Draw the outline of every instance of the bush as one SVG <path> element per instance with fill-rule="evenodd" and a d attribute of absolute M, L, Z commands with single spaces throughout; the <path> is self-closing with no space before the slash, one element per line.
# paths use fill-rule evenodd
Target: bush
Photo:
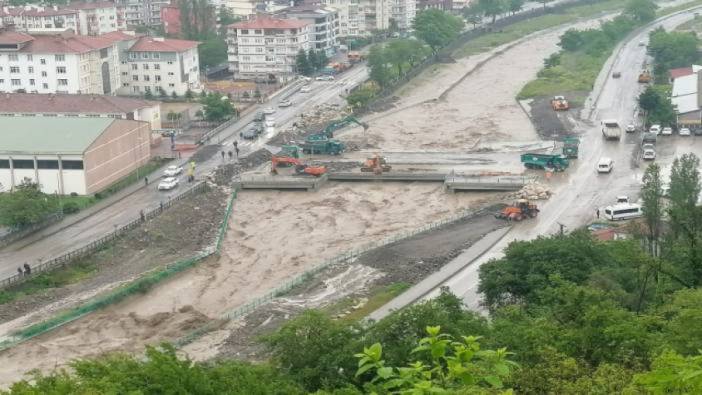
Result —
<path fill-rule="evenodd" d="M 98 192 L 94 194 L 95 199 L 99 200 L 103 198 L 103 195 L 99 192 Z"/>
<path fill-rule="evenodd" d="M 78 212 L 80 209 L 79 205 L 76 202 L 70 201 L 63 204 L 62 209 L 63 214 L 70 214 Z"/>

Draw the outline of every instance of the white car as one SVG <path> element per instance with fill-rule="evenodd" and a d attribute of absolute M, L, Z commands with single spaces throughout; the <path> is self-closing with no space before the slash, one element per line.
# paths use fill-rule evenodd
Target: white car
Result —
<path fill-rule="evenodd" d="M 307 85 L 303 86 L 300 90 L 301 93 L 306 93 L 311 91 L 311 86 Z"/>
<path fill-rule="evenodd" d="M 169 177 L 164 179 L 158 184 L 158 190 L 170 190 L 176 187 L 177 187 L 179 182 L 177 178 L 173 177 Z"/>
<path fill-rule="evenodd" d="M 275 108 L 271 107 L 268 107 L 263 110 L 263 113 L 267 115 L 274 114 L 276 112 Z"/>
<path fill-rule="evenodd" d="M 672 135 L 673 133 L 672 128 L 670 127 L 664 127 L 661 132 L 661 135 Z"/>
<path fill-rule="evenodd" d="M 276 122 L 274 118 L 266 118 L 265 122 L 265 126 L 268 127 L 272 127 L 276 126 Z"/>
<path fill-rule="evenodd" d="M 325 75 L 323 76 L 319 76 L 314 79 L 317 81 L 331 81 L 335 80 L 334 76 L 329 75 Z"/>
<path fill-rule="evenodd" d="M 636 131 L 636 128 L 634 124 L 632 123 L 631 123 L 626 126 L 626 132 L 631 133 Z"/>
<path fill-rule="evenodd" d="M 292 105 L 292 102 L 289 100 L 284 100 L 280 102 L 279 102 L 278 106 L 281 107 L 288 107 Z"/>
<path fill-rule="evenodd" d="M 626 203 L 630 203 L 629 198 L 628 196 L 624 195 L 619 195 L 621 196 L 617 196 L 616 201 L 617 204 Z"/>
<path fill-rule="evenodd" d="M 602 157 L 598 163 L 597 168 L 598 173 L 609 173 L 613 170 L 614 162 L 611 158 Z"/>
<path fill-rule="evenodd" d="M 165 170 L 163 174 L 164 177 L 173 177 L 178 175 L 182 173 L 183 171 L 183 167 L 179 166 L 171 165 L 173 166 L 168 166 Z"/>
<path fill-rule="evenodd" d="M 642 158 L 645 160 L 653 160 L 656 158 L 656 154 L 655 149 L 653 144 L 644 144 L 642 147 L 643 151 Z"/>
<path fill-rule="evenodd" d="M 681 128 L 679 131 L 679 135 L 682 136 L 690 136 L 691 134 L 691 132 L 689 128 Z"/>
<path fill-rule="evenodd" d="M 660 134 L 661 130 L 661 126 L 657 124 L 655 124 L 650 127 L 649 132 L 654 134 L 656 135 Z"/>

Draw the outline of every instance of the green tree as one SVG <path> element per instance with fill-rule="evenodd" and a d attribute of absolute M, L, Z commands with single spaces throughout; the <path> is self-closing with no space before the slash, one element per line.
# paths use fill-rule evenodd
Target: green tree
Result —
<path fill-rule="evenodd" d="M 642 208 L 646 225 L 648 246 L 651 256 L 658 256 L 658 244 L 661 234 L 661 226 L 664 208 L 661 201 L 663 193 L 660 171 L 660 167 L 656 164 L 651 164 L 646 169 L 642 180 L 641 197 L 643 201 Z"/>
<path fill-rule="evenodd" d="M 391 68 L 392 67 L 390 63 L 386 52 L 380 43 L 372 46 L 369 52 L 368 59 L 368 65 L 370 69 L 369 76 L 374 81 L 382 88 L 388 86 L 393 78 Z"/>
<path fill-rule="evenodd" d="M 144 93 L 144 99 L 148 100 L 152 100 L 154 97 L 153 93 L 149 90 Z"/>
<path fill-rule="evenodd" d="M 662 28 L 657 28 L 650 33 L 648 49 L 649 54 L 653 57 L 655 66 L 654 73 L 656 77 L 656 81 L 667 81 L 667 73 L 670 68 L 687 67 L 697 61 L 699 56 L 697 49 L 699 45 L 699 40 L 694 33 L 684 32 L 667 32 Z"/>
<path fill-rule="evenodd" d="M 203 41 L 198 47 L 200 69 L 204 72 L 209 67 L 217 66 L 227 61 L 227 53 L 228 47 L 223 37 L 217 36 L 213 36 Z"/>
<path fill-rule="evenodd" d="M 413 23 L 416 36 L 426 42 L 429 46 L 435 55 L 440 48 L 445 46 L 455 39 L 461 31 L 463 27 L 463 20 L 446 12 L 436 9 L 429 9 L 417 13 Z"/>
<path fill-rule="evenodd" d="M 524 5 L 524 0 L 508 0 L 506 7 L 508 11 L 509 11 L 513 14 L 515 14 L 520 11 L 521 11 Z"/>
<path fill-rule="evenodd" d="M 367 83 L 351 92 L 346 98 L 347 102 L 353 109 L 357 109 L 364 108 L 369 104 L 376 95 L 379 90 L 376 84 L 372 83 Z"/>
<path fill-rule="evenodd" d="M 300 49 L 296 57 L 296 68 L 298 73 L 307 76 L 311 75 L 313 70 L 313 66 L 309 63 L 307 53 L 302 49 Z"/>
<path fill-rule="evenodd" d="M 44 194 L 41 190 L 40 185 L 25 177 L 20 184 L 15 187 L 14 191 L 0 194 L 0 224 L 8 227 L 19 228 L 31 225 L 43 221 L 47 216 L 60 210 L 56 197 L 51 195 Z"/>
<path fill-rule="evenodd" d="M 631 387 L 631 393 L 674 394 L 697 394 L 702 393 L 702 355 L 684 356 L 671 351 L 665 351 L 658 357 L 654 361 L 649 372 L 637 374 Z"/>
<path fill-rule="evenodd" d="M 656 18 L 656 11 L 659 7 L 653 2 L 649 0 L 629 0 L 625 7 L 624 14 L 629 16 L 633 19 L 641 23 L 646 23 L 651 21 Z"/>
<path fill-rule="evenodd" d="M 493 18 L 491 23 L 494 24 L 497 16 L 501 14 L 505 11 L 505 4 L 500 0 L 478 0 L 478 4 L 483 13 L 487 17 Z"/>
<path fill-rule="evenodd" d="M 426 58 L 429 53 L 425 46 L 417 40 L 407 39 L 397 39 L 389 42 L 384 49 L 388 61 L 397 71 L 398 77 L 402 77 L 407 69 L 413 67 L 418 63 Z"/>
<path fill-rule="evenodd" d="M 700 161 L 698 157 L 690 152 L 675 159 L 671 168 L 668 213 L 673 234 L 673 238 L 680 241 L 684 254 L 676 260 L 681 263 L 685 262 L 686 272 L 691 275 L 692 283 L 696 285 L 702 283 L 702 253 L 699 241 L 702 230 L 702 214 L 697 204 L 700 193 L 700 176 L 699 169 Z"/>
<path fill-rule="evenodd" d="M 467 22 L 473 25 L 474 29 L 482 20 L 482 11 L 478 3 L 479 2 L 471 2 L 469 6 L 461 8 L 461 13 Z"/>
<path fill-rule="evenodd" d="M 227 97 L 217 93 L 209 93 L 206 98 L 200 100 L 203 105 L 203 110 L 206 120 L 212 122 L 221 122 L 231 117 L 236 112 L 231 102 Z"/>

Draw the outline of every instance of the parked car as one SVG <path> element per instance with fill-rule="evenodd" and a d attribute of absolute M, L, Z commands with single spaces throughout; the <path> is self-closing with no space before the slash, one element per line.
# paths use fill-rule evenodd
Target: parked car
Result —
<path fill-rule="evenodd" d="M 288 107 L 292 105 L 292 103 L 291 101 L 286 99 L 287 100 L 281 100 L 283 101 L 279 102 L 278 106 L 282 108 L 283 107 Z"/>
<path fill-rule="evenodd" d="M 267 118 L 265 121 L 265 126 L 268 127 L 272 127 L 276 126 L 276 122 L 274 118 Z"/>
<path fill-rule="evenodd" d="M 315 80 L 320 81 L 331 81 L 335 80 L 334 76 L 330 75 L 322 75 L 324 76 L 319 76 L 315 78 Z"/>
<path fill-rule="evenodd" d="M 262 112 L 257 112 L 254 118 L 255 123 L 256 122 L 260 122 L 264 120 L 264 113 Z"/>
<path fill-rule="evenodd" d="M 251 140 L 255 139 L 258 135 L 259 133 L 256 132 L 256 129 L 252 128 L 248 130 L 241 133 L 240 132 L 240 137 L 247 140 Z"/>
<path fill-rule="evenodd" d="M 169 190 L 173 189 L 178 186 L 179 182 L 177 178 L 173 177 L 167 177 L 169 178 L 164 178 L 158 185 L 158 190 Z"/>
<path fill-rule="evenodd" d="M 600 159 L 598 163 L 597 168 L 598 173 L 609 173 L 613 170 L 614 162 L 611 158 L 604 157 Z"/>
<path fill-rule="evenodd" d="M 617 204 L 624 203 L 630 203 L 629 197 L 625 195 L 619 195 L 621 196 L 617 196 L 616 201 Z"/>
<path fill-rule="evenodd" d="M 301 91 L 299 92 L 306 93 L 311 91 L 311 87 L 310 85 L 306 85 L 304 86 L 299 90 Z"/>
<path fill-rule="evenodd" d="M 183 167 L 174 165 L 170 166 L 168 166 L 165 170 L 163 175 L 166 177 L 173 177 L 178 175 L 182 173 L 183 171 Z"/>
<path fill-rule="evenodd" d="M 691 132 L 689 128 L 681 128 L 679 131 L 679 135 L 682 136 L 690 136 L 691 134 Z"/>
<path fill-rule="evenodd" d="M 657 139 L 657 135 L 655 133 L 649 132 L 647 132 L 643 134 L 643 143 L 651 143 L 655 144 Z"/>
<path fill-rule="evenodd" d="M 161 132 L 161 136 L 164 137 L 169 137 L 174 136 L 177 134 L 175 129 L 163 129 Z"/>
<path fill-rule="evenodd" d="M 263 113 L 267 115 L 274 114 L 276 112 L 275 108 L 271 107 L 268 107 L 263 110 Z"/>
<path fill-rule="evenodd" d="M 649 130 L 650 133 L 653 133 L 657 135 L 660 134 L 661 130 L 661 126 L 657 124 L 655 124 L 651 126 Z"/>
<path fill-rule="evenodd" d="M 664 127 L 661 132 L 661 135 L 668 135 L 668 136 L 673 134 L 673 131 L 671 127 Z"/>
<path fill-rule="evenodd" d="M 632 123 L 631 123 L 626 126 L 626 131 L 627 133 L 631 133 L 636 131 L 636 126 Z"/>
<path fill-rule="evenodd" d="M 653 144 L 644 144 L 642 147 L 643 151 L 642 158 L 645 160 L 653 160 L 657 157 L 656 156 L 655 148 Z"/>

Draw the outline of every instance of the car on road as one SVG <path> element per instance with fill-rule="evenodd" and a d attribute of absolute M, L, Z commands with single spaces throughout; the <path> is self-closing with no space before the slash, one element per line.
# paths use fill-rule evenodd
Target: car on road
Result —
<path fill-rule="evenodd" d="M 164 178 L 158 185 L 158 190 L 169 190 L 173 189 L 178 186 L 179 182 L 177 178 L 173 177 L 167 177 L 169 178 Z"/>
<path fill-rule="evenodd" d="M 661 130 L 661 126 L 657 124 L 653 124 L 649 129 L 649 132 L 654 134 L 656 135 L 660 134 Z"/>
<path fill-rule="evenodd" d="M 647 132 L 643 134 L 643 143 L 651 143 L 655 144 L 657 140 L 657 136 L 655 133 Z"/>
<path fill-rule="evenodd" d="M 265 122 L 265 126 L 268 127 L 272 127 L 276 126 L 276 122 L 274 118 L 266 118 Z"/>
<path fill-rule="evenodd" d="M 163 129 L 160 134 L 161 134 L 162 137 L 168 137 L 175 136 L 177 133 L 175 129 Z"/>
<path fill-rule="evenodd" d="M 252 128 L 248 130 L 241 133 L 240 132 L 240 137 L 247 140 L 252 140 L 258 137 L 259 133 L 257 133 L 256 129 Z"/>
<path fill-rule="evenodd" d="M 693 132 L 695 136 L 702 136 L 702 128 L 696 128 L 691 131 Z"/>
<path fill-rule="evenodd" d="M 260 122 L 264 120 L 264 113 L 262 112 L 258 112 L 255 114 L 254 121 L 255 122 Z"/>
<path fill-rule="evenodd" d="M 612 77 L 616 79 L 621 77 L 621 73 L 619 71 L 615 71 L 614 73 L 613 71 Z"/>
<path fill-rule="evenodd" d="M 673 131 L 671 127 L 664 127 L 661 132 L 661 135 L 672 135 L 673 133 Z"/>
<path fill-rule="evenodd" d="M 644 41 L 639 41 L 638 46 L 646 46 L 646 42 Z"/>
<path fill-rule="evenodd" d="M 681 128 L 679 131 L 679 135 L 682 136 L 690 136 L 691 134 L 691 132 L 689 128 Z"/>
<path fill-rule="evenodd" d="M 328 75 L 322 75 L 324 76 L 319 76 L 314 79 L 317 81 L 331 81 L 335 80 L 334 76 Z"/>
<path fill-rule="evenodd" d="M 263 113 L 267 115 L 274 114 L 276 112 L 275 108 L 271 107 L 268 107 L 263 110 Z"/>
<path fill-rule="evenodd" d="M 277 105 L 280 107 L 288 107 L 292 105 L 292 103 L 291 101 L 286 99 L 287 100 L 283 100 Z"/>
<path fill-rule="evenodd" d="M 598 173 L 609 173 L 613 170 L 614 162 L 611 158 L 604 157 L 600 159 L 598 163 L 597 168 Z"/>
<path fill-rule="evenodd" d="M 182 173 L 183 171 L 183 167 L 174 165 L 171 165 L 166 168 L 163 175 L 166 177 L 173 177 L 178 175 Z"/>
<path fill-rule="evenodd" d="M 301 91 L 299 92 L 306 93 L 311 91 L 311 87 L 310 85 L 306 85 L 304 86 L 299 90 Z"/>
<path fill-rule="evenodd" d="M 657 157 L 656 156 L 655 148 L 653 144 L 644 144 L 642 147 L 643 152 L 642 157 L 645 160 L 653 160 Z"/>
<path fill-rule="evenodd" d="M 632 123 L 631 123 L 627 125 L 625 130 L 626 130 L 627 133 L 631 133 L 636 131 L 636 126 Z"/>
<path fill-rule="evenodd" d="M 629 198 L 628 196 L 624 195 L 619 195 L 621 196 L 617 196 L 616 201 L 617 204 L 626 203 L 630 203 Z"/>

